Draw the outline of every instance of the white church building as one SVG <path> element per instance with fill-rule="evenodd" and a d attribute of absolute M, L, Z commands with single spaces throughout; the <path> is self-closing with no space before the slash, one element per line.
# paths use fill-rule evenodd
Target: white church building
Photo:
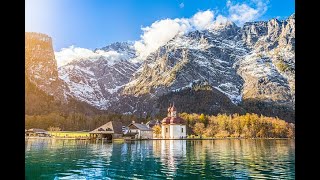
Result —
<path fill-rule="evenodd" d="M 162 124 L 161 134 L 163 139 L 177 139 L 186 138 L 186 121 L 183 119 L 177 116 L 177 111 L 174 105 L 174 103 L 172 107 L 171 104 L 168 109 L 168 116 L 162 120 L 161 124 Z"/>

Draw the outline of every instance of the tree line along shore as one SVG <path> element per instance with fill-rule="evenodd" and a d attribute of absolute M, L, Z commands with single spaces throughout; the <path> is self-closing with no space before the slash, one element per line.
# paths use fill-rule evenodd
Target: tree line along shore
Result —
<path fill-rule="evenodd" d="M 231 115 L 224 114 L 212 115 L 180 113 L 179 116 L 186 120 L 188 138 L 192 139 L 203 138 L 201 139 L 222 138 L 295 138 L 295 124 L 287 122 L 276 117 L 268 117 L 260 115 L 248 113 L 244 115 L 235 114 Z M 139 118 L 133 115 L 112 114 L 108 114 L 93 116 L 87 116 L 80 113 L 68 114 L 68 115 L 57 113 L 52 113 L 45 115 L 25 115 L 25 129 L 38 128 L 48 130 L 53 136 L 75 138 L 79 136 L 85 137 L 88 132 L 110 121 L 119 121 L 125 124 L 129 124 L 133 121 L 147 123 L 152 117 Z M 161 128 L 154 126 L 153 129 L 156 136 L 161 133 Z M 160 120 L 162 117 L 154 117 Z"/>

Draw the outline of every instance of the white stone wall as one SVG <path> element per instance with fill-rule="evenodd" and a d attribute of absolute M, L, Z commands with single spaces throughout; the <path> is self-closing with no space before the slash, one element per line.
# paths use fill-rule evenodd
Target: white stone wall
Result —
<path fill-rule="evenodd" d="M 174 124 L 176 125 L 170 125 L 170 138 L 174 139 L 178 139 L 186 136 L 186 125 L 180 125 Z M 183 127 L 183 131 L 182 133 L 182 129 Z"/>
<path fill-rule="evenodd" d="M 168 125 L 162 125 L 162 127 L 160 128 L 162 128 L 161 132 L 162 136 L 162 138 L 170 138 L 170 126 Z M 166 129 L 167 127 L 167 131 L 166 133 Z"/>
<path fill-rule="evenodd" d="M 180 125 L 170 125 L 171 129 L 170 127 L 170 138 L 172 139 L 181 138 L 179 137 L 180 135 L 180 130 L 181 132 L 180 127 Z"/>
<path fill-rule="evenodd" d="M 161 136 L 162 138 L 171 139 L 178 139 L 182 137 L 186 137 L 186 125 L 172 124 L 168 125 L 162 125 L 161 130 Z M 166 132 L 166 127 L 168 130 L 168 132 Z M 183 127 L 183 131 L 182 133 L 182 129 Z"/>
<path fill-rule="evenodd" d="M 185 138 L 186 138 L 187 134 L 186 136 L 186 125 L 182 125 L 181 124 L 180 129 L 183 128 L 183 132 L 181 132 L 181 136 Z"/>

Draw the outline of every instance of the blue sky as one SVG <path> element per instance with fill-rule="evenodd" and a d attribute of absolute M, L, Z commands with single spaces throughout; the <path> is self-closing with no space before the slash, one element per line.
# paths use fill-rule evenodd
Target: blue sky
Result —
<path fill-rule="evenodd" d="M 72 45 L 88 49 L 95 49 L 117 41 L 139 41 L 145 32 L 141 28 L 151 26 L 154 22 L 169 18 L 169 19 L 182 18 L 191 18 L 198 12 L 209 10 L 213 15 L 214 20 L 219 15 L 232 19 L 240 26 L 243 24 L 244 20 L 265 20 L 277 17 L 280 19 L 286 18 L 295 12 L 295 4 L 294 0 L 269 0 L 268 2 L 259 0 L 233 1 L 229 2 L 226 0 L 26 0 L 26 14 L 25 18 L 26 22 L 25 29 L 26 32 L 39 32 L 47 34 L 53 38 L 53 44 L 55 52 Z"/>

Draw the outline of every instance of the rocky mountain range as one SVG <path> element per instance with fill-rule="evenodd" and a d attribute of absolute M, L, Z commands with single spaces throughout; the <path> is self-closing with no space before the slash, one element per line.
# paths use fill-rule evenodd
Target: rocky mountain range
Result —
<path fill-rule="evenodd" d="M 72 101 L 86 104 L 86 107 L 94 108 L 100 111 L 109 111 L 127 114 L 135 114 L 141 116 L 147 114 L 153 115 L 164 114 L 168 104 L 172 101 L 179 107 L 180 112 L 213 114 L 222 113 L 241 113 L 252 112 L 272 116 L 277 116 L 288 121 L 294 121 L 295 87 L 295 19 L 294 14 L 285 20 L 272 19 L 268 21 L 249 22 L 240 27 L 230 21 L 201 31 L 195 30 L 182 35 L 178 35 L 152 53 L 145 59 L 137 60 L 137 55 L 132 42 L 119 42 L 93 50 L 107 55 L 76 59 L 67 64 L 57 68 L 52 47 L 51 37 L 37 33 L 26 33 L 26 79 L 41 90 L 66 105 Z"/>

